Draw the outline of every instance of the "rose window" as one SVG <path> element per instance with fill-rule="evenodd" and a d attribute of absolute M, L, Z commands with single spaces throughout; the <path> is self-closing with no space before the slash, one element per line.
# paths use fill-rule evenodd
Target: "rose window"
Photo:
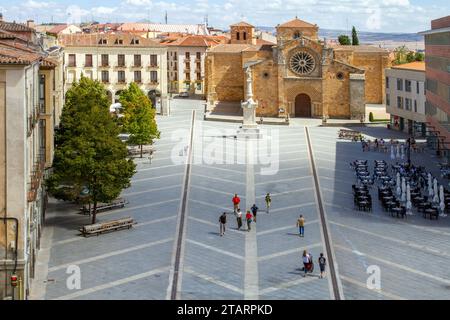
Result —
<path fill-rule="evenodd" d="M 291 57 L 290 62 L 290 67 L 292 71 L 298 74 L 303 75 L 311 73 L 315 68 L 315 60 L 312 55 L 307 52 L 301 51 L 296 53 Z"/>

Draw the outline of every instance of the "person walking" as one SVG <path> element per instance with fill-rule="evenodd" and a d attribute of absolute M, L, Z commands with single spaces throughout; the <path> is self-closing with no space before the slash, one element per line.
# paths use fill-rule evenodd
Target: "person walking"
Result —
<path fill-rule="evenodd" d="M 240 209 L 238 209 L 236 213 L 237 224 L 238 228 L 237 228 L 239 231 L 242 226 L 242 213 Z"/>
<path fill-rule="evenodd" d="M 303 278 L 304 277 L 306 277 L 306 275 L 310 267 L 312 260 L 311 262 L 311 257 L 307 250 L 304 250 L 303 252 L 302 259 L 304 266 L 303 270 L 304 272 Z"/>
<path fill-rule="evenodd" d="M 257 204 L 253 204 L 252 208 L 251 206 L 251 211 L 253 215 L 253 219 L 256 224 L 256 220 L 258 208 L 256 205 Z"/>
<path fill-rule="evenodd" d="M 320 269 L 320 274 L 319 278 L 324 278 L 326 265 L 326 259 L 323 254 L 324 253 L 320 253 L 320 258 L 319 256 L 318 261 Z"/>
<path fill-rule="evenodd" d="M 219 220 L 220 226 L 220 236 L 223 236 L 225 234 L 226 228 L 226 212 L 225 212 L 220 216 Z"/>
<path fill-rule="evenodd" d="M 297 226 L 299 229 L 299 235 L 300 237 L 304 237 L 304 228 L 305 220 L 303 216 L 304 215 L 300 215 L 300 216 L 297 221 Z"/>
<path fill-rule="evenodd" d="M 239 208 L 240 200 L 240 199 L 236 193 L 232 199 L 234 209 L 234 213 L 236 213 Z"/>
<path fill-rule="evenodd" d="M 246 215 L 247 229 L 248 233 L 251 229 L 251 227 L 252 217 L 253 217 L 251 213 L 249 212 L 251 211 L 247 211 Z"/>
<path fill-rule="evenodd" d="M 266 207 L 266 212 L 269 213 L 270 206 L 271 204 L 271 198 L 270 193 L 267 193 L 265 197 Z"/>

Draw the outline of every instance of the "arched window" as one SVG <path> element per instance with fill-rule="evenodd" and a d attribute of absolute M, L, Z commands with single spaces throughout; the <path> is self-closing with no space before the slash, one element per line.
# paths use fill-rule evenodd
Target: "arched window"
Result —
<path fill-rule="evenodd" d="M 300 38 L 300 33 L 299 32 L 295 32 L 293 38 L 296 39 Z"/>
<path fill-rule="evenodd" d="M 243 40 L 247 40 L 247 33 L 245 32 L 243 32 Z"/>
<path fill-rule="evenodd" d="M 236 36 L 237 40 L 240 40 L 240 33 L 238 32 L 237 31 Z"/>

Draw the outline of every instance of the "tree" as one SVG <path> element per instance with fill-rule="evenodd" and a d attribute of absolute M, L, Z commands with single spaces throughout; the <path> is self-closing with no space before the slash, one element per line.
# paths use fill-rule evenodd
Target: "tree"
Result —
<path fill-rule="evenodd" d="M 131 135 L 128 140 L 128 144 L 139 145 L 140 147 L 140 156 L 142 159 L 143 153 L 143 145 L 152 143 L 154 138 L 159 138 L 160 134 L 157 128 L 155 117 L 155 111 L 152 107 L 151 101 L 135 83 L 131 83 L 129 87 L 122 92 L 119 100 L 124 109 L 124 122 L 123 130 Z"/>
<path fill-rule="evenodd" d="M 420 52 L 416 52 L 415 55 L 415 61 L 423 61 L 425 60 L 425 56 L 424 53 Z"/>
<path fill-rule="evenodd" d="M 352 32 L 352 45 L 357 46 L 355 45 L 359 45 L 359 40 L 357 32 L 355 27 L 353 25 Z"/>
<path fill-rule="evenodd" d="M 406 58 L 406 62 L 409 63 L 416 61 L 416 57 L 414 52 L 411 51 L 407 53 Z"/>
<path fill-rule="evenodd" d="M 342 45 L 351 45 L 351 43 L 350 38 L 346 35 L 340 35 L 338 38 L 339 43 Z"/>
<path fill-rule="evenodd" d="M 78 200 L 82 199 L 93 205 L 92 223 L 96 222 L 97 207 L 98 203 L 111 201 L 117 198 L 124 188 L 129 187 L 131 178 L 134 174 L 136 166 L 132 160 L 128 160 L 126 146 L 118 137 L 120 130 L 113 120 L 109 113 L 109 102 L 102 84 L 83 76 L 78 83 L 74 83 L 71 88 L 67 91 L 65 105 L 62 113 L 60 127 L 55 136 L 55 142 L 56 146 L 53 167 L 53 172 L 46 182 L 49 193 L 59 199 L 64 200 Z"/>
<path fill-rule="evenodd" d="M 405 45 L 398 47 L 394 50 L 395 54 L 394 65 L 397 65 L 402 64 L 406 62 L 406 58 L 408 51 L 408 50 Z"/>

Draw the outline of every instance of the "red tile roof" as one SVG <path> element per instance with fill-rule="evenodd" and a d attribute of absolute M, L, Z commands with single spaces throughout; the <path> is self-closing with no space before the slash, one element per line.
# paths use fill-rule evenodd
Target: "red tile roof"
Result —
<path fill-rule="evenodd" d="M 62 24 L 64 25 L 57 25 L 47 31 L 47 33 L 54 34 L 58 34 L 67 28 L 69 26 L 66 24 Z"/>
<path fill-rule="evenodd" d="M 232 27 L 254 27 L 254 26 L 246 22 L 242 21 L 241 22 L 230 25 Z"/>
<path fill-rule="evenodd" d="M 110 46 L 135 47 L 161 47 L 162 45 L 156 41 L 146 38 L 138 36 L 132 33 L 124 32 L 103 33 L 83 34 L 76 34 L 62 35 L 60 38 L 60 42 L 62 46 L 72 47 L 77 46 L 83 46 L 92 47 L 101 46 L 105 47 Z M 107 39 L 107 44 L 101 44 L 99 43 L 101 39 Z M 132 40 L 139 40 L 139 44 L 132 44 Z M 121 44 L 116 43 L 116 40 L 121 40 L 124 42 Z"/>
<path fill-rule="evenodd" d="M 294 19 L 284 23 L 277 26 L 277 28 L 317 28 L 317 25 L 312 24 L 304 21 L 297 18 Z"/>
<path fill-rule="evenodd" d="M 19 44 L 11 44 L 10 42 L 0 41 L 0 64 L 8 64 L 23 65 L 27 65 L 39 60 L 43 59 L 45 57 L 40 53 L 35 51 L 23 45 Z"/>

